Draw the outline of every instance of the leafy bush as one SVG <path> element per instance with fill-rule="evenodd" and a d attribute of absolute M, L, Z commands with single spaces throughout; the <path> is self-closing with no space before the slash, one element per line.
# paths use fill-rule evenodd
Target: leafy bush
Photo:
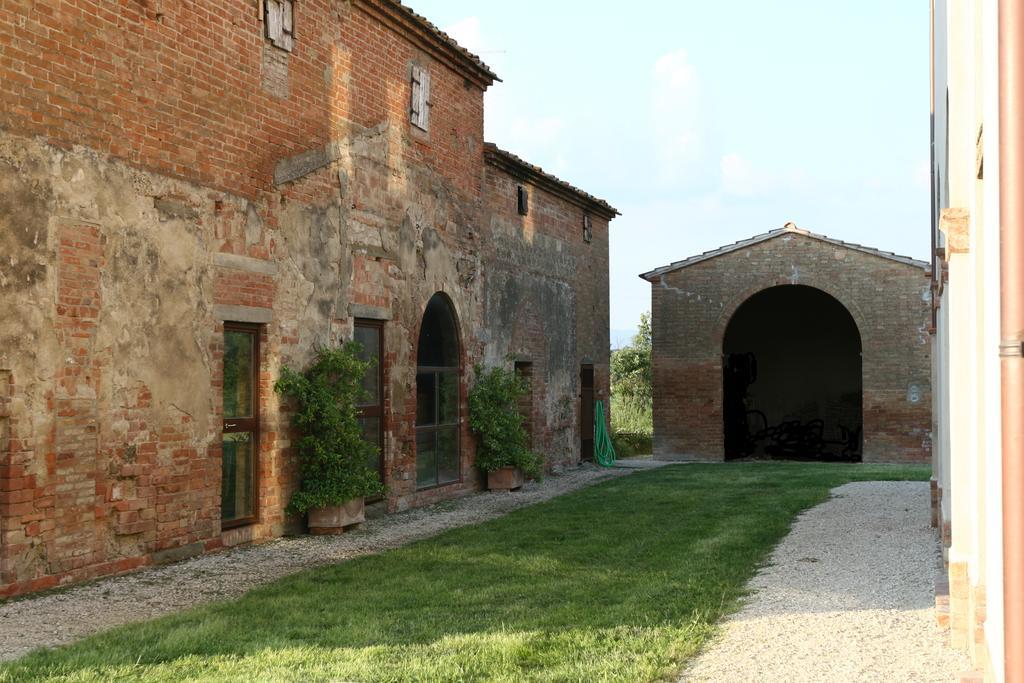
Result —
<path fill-rule="evenodd" d="M 623 397 L 613 391 L 611 402 L 611 411 L 612 415 L 611 430 L 615 432 L 620 432 L 650 435 L 653 433 L 653 423 L 652 406 L 650 402 L 644 402 Z"/>
<path fill-rule="evenodd" d="M 631 345 L 613 351 L 611 359 L 611 399 L 610 404 L 612 416 L 611 427 L 613 445 L 621 458 L 652 453 L 653 416 L 652 407 L 652 366 L 651 359 L 652 339 L 650 317 L 649 313 L 642 313 L 637 334 L 633 337 Z"/>
<path fill-rule="evenodd" d="M 360 344 L 350 341 L 339 348 L 317 348 L 315 361 L 304 373 L 298 373 L 285 366 L 274 390 L 293 400 L 296 408 L 291 421 L 293 427 L 302 435 L 297 444 L 300 468 L 300 487 L 289 503 L 288 512 L 302 514 L 309 509 L 343 504 L 350 500 L 382 493 L 384 489 L 377 472 L 367 466 L 377 447 L 364 440 L 358 420 L 356 403 L 366 394 L 361 384 L 364 374 L 371 364 L 359 358 Z"/>
<path fill-rule="evenodd" d="M 612 432 L 611 438 L 618 457 L 623 459 L 652 454 L 652 436 L 649 434 L 626 432 Z"/>
<path fill-rule="evenodd" d="M 650 314 L 645 312 L 641 316 L 637 334 L 633 337 L 631 345 L 612 351 L 610 375 L 613 394 L 622 398 L 649 405 L 652 398 L 652 336 Z"/>
<path fill-rule="evenodd" d="M 527 477 L 540 479 L 542 473 L 543 457 L 527 449 L 527 435 L 523 425 L 523 417 L 518 413 L 517 399 L 527 391 L 525 383 L 510 370 L 500 367 L 485 370 L 479 365 L 475 367 L 476 381 L 469 394 L 470 428 L 479 437 L 475 466 L 488 473 L 507 467 L 519 467 Z"/>

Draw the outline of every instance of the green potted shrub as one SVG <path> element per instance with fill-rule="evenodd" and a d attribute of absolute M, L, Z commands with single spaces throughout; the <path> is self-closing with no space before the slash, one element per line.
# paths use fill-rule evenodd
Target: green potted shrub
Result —
<path fill-rule="evenodd" d="M 470 428 L 478 436 L 478 446 L 476 456 L 476 466 L 488 474 L 488 488 L 509 490 L 521 487 L 525 477 L 540 479 L 542 472 L 543 458 L 527 448 L 527 435 L 523 425 L 523 418 L 518 412 L 517 399 L 527 391 L 525 383 L 512 371 L 502 367 L 495 367 L 485 371 L 479 364 L 475 370 L 475 383 L 469 394 Z"/>
<path fill-rule="evenodd" d="M 296 514 L 307 514 L 311 533 L 339 533 L 344 527 L 364 521 L 364 498 L 384 491 L 378 473 L 367 465 L 376 452 L 376 446 L 364 440 L 358 419 L 357 403 L 364 395 L 362 379 L 370 364 L 359 357 L 361 346 L 354 341 L 338 347 L 319 347 L 313 362 L 308 369 L 301 373 L 284 366 L 274 391 L 292 400 L 295 410 L 290 421 L 300 436 L 297 445 L 301 484 L 290 500 L 287 511 Z"/>

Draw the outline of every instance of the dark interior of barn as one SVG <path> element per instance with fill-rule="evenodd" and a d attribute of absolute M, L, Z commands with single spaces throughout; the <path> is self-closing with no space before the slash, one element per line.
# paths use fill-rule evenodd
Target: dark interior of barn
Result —
<path fill-rule="evenodd" d="M 723 343 L 725 459 L 745 458 L 830 461 L 860 461 L 862 452 L 862 396 L 861 339 L 855 322 L 845 307 L 829 294 L 808 286 L 784 285 L 761 291 L 745 301 L 730 320 Z"/>

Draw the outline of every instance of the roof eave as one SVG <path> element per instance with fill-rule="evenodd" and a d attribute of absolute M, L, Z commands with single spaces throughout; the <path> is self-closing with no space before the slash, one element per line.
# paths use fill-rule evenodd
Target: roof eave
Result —
<path fill-rule="evenodd" d="M 467 50 L 425 18 L 397 0 L 354 0 L 353 4 L 403 35 L 409 35 L 416 45 L 484 91 L 495 82 L 501 82 L 500 78 L 477 56 Z"/>
<path fill-rule="evenodd" d="M 516 178 L 530 183 L 604 219 L 610 221 L 621 214 L 617 209 L 606 202 L 548 173 L 513 154 L 502 149 L 491 143 L 485 143 L 484 153 L 486 162 Z"/>
<path fill-rule="evenodd" d="M 666 273 L 673 272 L 756 245 L 774 238 L 789 234 L 800 235 L 869 255 L 904 264 L 910 267 L 915 267 L 927 272 L 931 265 L 921 260 L 875 249 L 858 244 L 845 242 L 798 228 L 785 227 L 764 233 L 706 252 L 652 270 L 639 275 L 640 278 L 652 283 Z"/>

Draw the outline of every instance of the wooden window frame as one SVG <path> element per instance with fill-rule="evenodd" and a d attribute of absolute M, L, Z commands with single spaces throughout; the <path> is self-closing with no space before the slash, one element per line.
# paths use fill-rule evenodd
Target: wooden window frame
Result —
<path fill-rule="evenodd" d="M 596 375 L 593 363 L 582 363 L 580 367 L 580 413 L 579 417 L 580 433 L 579 443 L 580 447 L 580 462 L 591 462 L 595 461 L 596 443 L 593 432 L 597 418 L 594 408 L 596 395 Z M 589 457 L 584 458 L 583 445 L 588 439 L 583 438 L 589 433 L 590 450 Z M 584 387 L 583 377 L 589 372 L 590 387 Z M 589 412 L 590 418 L 589 431 L 584 428 L 585 417 Z M 589 402 L 584 400 L 588 388 L 590 392 Z"/>
<path fill-rule="evenodd" d="M 261 359 L 261 338 L 264 326 L 258 324 L 230 322 L 224 322 L 224 334 L 230 331 L 247 333 L 253 337 L 253 360 L 251 364 L 253 395 L 252 417 L 242 418 L 227 418 L 222 415 L 222 433 L 252 433 L 252 515 L 228 521 L 221 520 L 221 529 L 225 530 L 258 523 L 260 511 L 259 497 L 260 459 L 260 423 L 261 401 L 259 378 Z M 222 357 L 221 376 L 222 406 L 223 404 L 223 385 L 224 369 Z M 223 439 L 221 439 L 223 458 Z"/>
<path fill-rule="evenodd" d="M 295 37 L 295 0 L 262 0 L 263 8 L 263 17 L 265 24 L 265 34 L 274 46 L 288 52 L 293 52 Z"/>
<path fill-rule="evenodd" d="M 529 192 L 527 187 L 523 185 L 516 185 L 517 205 L 517 213 L 521 216 L 527 216 L 529 212 Z"/>
<path fill-rule="evenodd" d="M 417 377 L 422 374 L 428 374 L 434 376 L 434 423 L 426 425 L 413 424 L 417 444 L 420 433 L 431 433 L 435 434 L 442 429 L 455 429 L 455 446 L 458 463 L 458 477 L 452 480 L 444 482 L 439 482 L 422 487 L 417 484 L 415 490 L 419 492 L 463 483 L 465 477 L 462 465 L 462 449 L 461 428 L 462 406 L 462 387 L 461 366 L 417 366 L 416 372 Z M 440 375 L 451 375 L 455 379 L 457 392 L 455 421 L 441 424 L 437 422 L 440 409 Z M 435 438 L 435 479 L 437 470 L 436 449 L 436 435 Z"/>
<path fill-rule="evenodd" d="M 429 70 L 425 67 L 413 64 L 410 71 L 410 123 L 424 132 L 429 132 L 430 120 L 430 111 L 432 107 L 431 90 L 431 78 Z"/>
<path fill-rule="evenodd" d="M 371 417 L 377 417 L 379 428 L 378 441 L 379 445 L 378 462 L 378 470 L 382 483 L 385 483 L 385 436 L 386 431 L 385 398 L 384 337 L 385 321 L 372 319 L 356 318 L 353 324 L 353 328 L 360 327 L 377 329 L 378 334 L 377 365 L 376 370 L 378 377 L 378 404 L 357 405 L 358 418 Z M 375 502 L 384 498 L 383 494 L 367 499 L 367 502 Z M 353 339 L 355 336 L 355 329 L 353 329 Z"/>

